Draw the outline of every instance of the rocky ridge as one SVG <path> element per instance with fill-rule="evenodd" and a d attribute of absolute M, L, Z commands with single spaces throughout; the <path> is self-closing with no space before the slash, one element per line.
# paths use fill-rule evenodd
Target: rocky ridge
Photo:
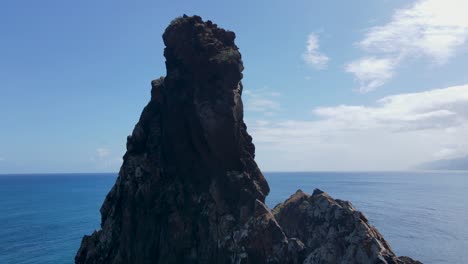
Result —
<path fill-rule="evenodd" d="M 340 263 L 417 263 L 408 258 L 397 258 L 383 238 L 350 203 L 333 199 L 318 190 L 311 197 L 299 191 L 271 212 L 264 203 L 269 191 L 268 184 L 254 160 L 255 148 L 243 120 L 242 89 L 243 66 L 238 47 L 234 44 L 235 34 L 197 16 L 183 16 L 171 22 L 163 35 L 167 75 L 152 82 L 151 97 L 132 133 L 127 139 L 127 151 L 116 182 L 101 207 L 101 229 L 84 238 L 75 258 L 75 263 Z"/>
<path fill-rule="evenodd" d="M 311 196 L 299 190 L 284 202 L 276 206 L 272 211 L 275 218 L 287 236 L 299 239 L 305 246 L 305 259 L 303 264 L 316 263 L 421 263 L 406 257 L 397 257 L 378 230 L 369 224 L 368 220 L 361 212 L 356 210 L 350 202 L 332 198 L 326 193 L 317 188 Z"/>

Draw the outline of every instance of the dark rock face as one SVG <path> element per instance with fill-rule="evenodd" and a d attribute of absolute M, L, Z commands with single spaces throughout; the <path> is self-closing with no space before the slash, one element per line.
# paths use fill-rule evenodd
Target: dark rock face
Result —
<path fill-rule="evenodd" d="M 365 216 L 354 208 L 350 202 L 331 198 L 328 194 L 316 189 L 311 196 L 299 190 L 283 203 L 276 206 L 273 210 L 273 214 L 288 237 L 295 237 L 301 240 L 305 245 L 305 256 L 304 264 L 321 263 L 415 263 L 421 263 L 406 257 L 397 257 L 380 233 L 370 224 Z"/>
<path fill-rule="evenodd" d="M 185 16 L 173 21 L 163 34 L 166 61 L 167 75 L 152 82 L 151 100 L 144 109 L 132 135 L 127 138 L 127 150 L 117 181 L 107 196 L 101 208 L 102 221 L 100 230 L 84 237 L 75 259 L 75 263 L 303 263 L 311 250 L 310 239 L 301 235 L 288 225 L 282 209 L 276 212 L 277 219 L 286 223 L 286 235 L 270 210 L 264 205 L 269 186 L 254 160 L 255 148 L 243 122 L 242 89 L 241 83 L 243 66 L 240 53 L 234 43 L 235 33 L 223 30 L 209 21 L 205 22 L 198 16 L 189 17 Z M 283 207 L 288 208 L 291 203 L 287 202 Z M 303 217 L 301 221 L 310 221 Z M 394 254 L 388 248 L 388 254 Z"/>
<path fill-rule="evenodd" d="M 243 121 L 242 90 L 241 80 L 243 67 L 240 53 L 234 42 L 235 34 L 219 28 L 210 22 L 203 22 L 199 16 L 178 18 L 168 27 L 163 35 L 167 70 L 167 76 L 152 82 L 152 96 L 132 134 L 127 141 L 127 152 L 116 183 L 106 198 L 101 210 L 102 218 L 102 229 L 90 236 L 85 237 L 76 258 L 76 263 L 279 263 L 287 258 L 288 240 L 264 203 L 270 188 L 254 160 L 254 146 Z"/>

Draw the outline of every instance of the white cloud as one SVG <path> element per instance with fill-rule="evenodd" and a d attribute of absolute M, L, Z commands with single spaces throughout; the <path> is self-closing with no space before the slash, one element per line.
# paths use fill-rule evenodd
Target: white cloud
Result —
<path fill-rule="evenodd" d="M 400 94 L 381 98 L 374 106 L 343 105 L 315 108 L 312 112 L 316 118 L 312 120 L 289 120 L 278 122 L 265 120 L 249 124 L 249 130 L 252 134 L 257 147 L 259 163 L 265 165 L 266 170 L 394 170 L 411 168 L 421 163 L 437 159 L 443 156 L 450 157 L 459 157 L 468 154 L 468 96 L 468 84 L 416 93 Z"/>
<path fill-rule="evenodd" d="M 110 170 L 114 171 L 118 169 L 122 162 L 122 158 L 114 154 L 109 148 L 105 147 L 100 147 L 95 150 L 96 154 L 92 157 L 91 156 L 91 161 L 94 162 L 99 169 L 105 169 L 110 171 Z"/>
<path fill-rule="evenodd" d="M 456 155 L 458 151 L 454 148 L 450 148 L 446 147 L 447 148 L 443 148 L 433 154 L 434 158 L 438 160 L 445 159 L 453 158 L 453 155 Z"/>
<path fill-rule="evenodd" d="M 303 54 L 303 58 L 306 63 L 312 66 L 317 69 L 322 69 L 326 68 L 329 59 L 326 55 L 322 54 L 319 50 L 319 40 L 317 35 L 313 33 L 311 33 L 308 37 L 306 49 L 305 53 Z"/>
<path fill-rule="evenodd" d="M 392 21 L 385 25 L 371 28 L 364 38 L 360 43 L 361 46 L 367 49 L 385 52 L 393 52 L 401 54 L 422 54 L 430 57 L 439 62 L 444 62 L 455 54 L 456 48 L 460 46 L 466 42 L 468 35 L 468 16 L 466 16 L 466 10 L 468 10 L 468 2 L 457 0 L 426 0 L 422 1 L 418 1 L 409 8 L 397 10 L 393 16 Z"/>
<path fill-rule="evenodd" d="M 273 114 L 280 109 L 280 104 L 277 99 L 280 97 L 280 93 L 271 90 L 267 88 L 264 88 L 256 90 L 246 90 L 242 93 L 245 95 L 244 99 L 246 103 L 246 111 L 256 112 L 268 115 L 272 115 Z"/>
<path fill-rule="evenodd" d="M 393 131 L 426 129 L 431 128 L 448 128 L 452 126 L 456 126 L 468 120 L 468 100 L 468 85 L 463 85 L 415 93 L 402 94 L 385 97 L 377 101 L 378 105 L 373 107 L 340 105 L 342 106 L 316 108 L 313 112 L 320 117 L 328 119 L 340 124 L 347 128 L 358 128 L 363 126 L 384 127 Z"/>
<path fill-rule="evenodd" d="M 101 159 L 108 157 L 110 154 L 110 150 L 106 148 L 102 147 L 98 148 L 96 150 L 97 157 Z"/>
<path fill-rule="evenodd" d="M 416 2 L 407 8 L 396 10 L 392 17 L 391 21 L 382 26 L 377 26 L 369 29 L 364 38 L 359 42 L 359 46 L 371 53 L 376 54 L 386 60 L 390 57 L 393 61 L 390 77 L 386 78 L 379 76 L 373 77 L 373 72 L 369 72 L 367 76 L 365 71 L 361 71 L 359 77 L 355 74 L 357 79 L 362 82 L 363 78 L 368 85 L 369 91 L 381 86 L 393 76 L 393 70 L 405 59 L 411 57 L 427 57 L 437 64 L 441 64 L 445 63 L 456 54 L 459 48 L 463 46 L 467 41 L 468 37 L 468 16 L 465 14 L 468 9 L 468 2 L 457 0 L 422 0 Z M 353 64 L 358 62 L 351 62 L 346 68 Z M 352 70 L 347 72 L 355 73 Z"/>
<path fill-rule="evenodd" d="M 346 66 L 346 71 L 355 75 L 360 84 L 359 91 L 365 93 L 373 90 L 381 86 L 388 80 L 392 78 L 394 74 L 394 69 L 396 65 L 396 60 L 385 58 L 366 57 L 356 61 L 352 62 Z"/>

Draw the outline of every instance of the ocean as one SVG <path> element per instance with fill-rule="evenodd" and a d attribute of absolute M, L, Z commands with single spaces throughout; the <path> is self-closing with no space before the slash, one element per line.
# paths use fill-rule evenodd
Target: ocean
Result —
<path fill-rule="evenodd" d="M 270 185 L 271 191 L 266 201 L 270 208 L 283 201 L 298 189 L 311 193 L 315 188 L 319 188 L 336 198 L 351 201 L 383 235 L 398 255 L 406 255 L 426 263 L 444 263 L 457 264 L 468 263 L 466 252 L 468 248 L 468 171 L 466 172 L 342 172 L 264 173 Z M 71 264 L 84 234 L 90 234 L 99 227 L 100 219 L 99 210 L 105 196 L 114 183 L 117 175 L 113 174 L 45 174 L 23 175 L 0 175 L 0 264 L 44 264 L 48 263 Z"/>

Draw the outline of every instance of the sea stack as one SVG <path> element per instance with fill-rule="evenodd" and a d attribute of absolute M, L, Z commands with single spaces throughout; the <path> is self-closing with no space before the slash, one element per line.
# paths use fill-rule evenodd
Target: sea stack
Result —
<path fill-rule="evenodd" d="M 397 258 L 381 235 L 369 225 L 365 217 L 348 204 L 317 193 L 311 196 L 299 192 L 275 210 L 275 216 L 264 203 L 269 191 L 268 184 L 254 160 L 255 148 L 243 120 L 242 89 L 242 75 L 243 65 L 233 32 L 222 29 L 210 21 L 205 22 L 198 16 L 184 16 L 172 21 L 163 34 L 167 75 L 152 82 L 151 97 L 132 133 L 127 139 L 127 151 L 116 182 L 104 201 L 101 210 L 101 229 L 83 239 L 75 259 L 76 263 L 269 263 L 354 263 L 337 261 L 355 259 L 355 263 L 418 263 L 406 257 Z M 334 217 L 322 216 L 318 222 L 312 213 L 326 201 L 328 207 L 321 215 L 339 211 Z M 366 238 L 347 241 L 349 231 Z M 336 232 L 334 236 L 317 234 L 332 229 Z M 359 252 L 359 256 L 340 256 Z M 363 248 L 358 251 L 344 247 Z M 343 234 L 341 225 L 347 226 Z M 319 253 L 328 249 L 333 252 Z M 325 226 L 322 221 L 331 221 Z M 305 224 L 299 228 L 296 223 Z M 331 258 L 338 262 L 328 262 Z"/>

